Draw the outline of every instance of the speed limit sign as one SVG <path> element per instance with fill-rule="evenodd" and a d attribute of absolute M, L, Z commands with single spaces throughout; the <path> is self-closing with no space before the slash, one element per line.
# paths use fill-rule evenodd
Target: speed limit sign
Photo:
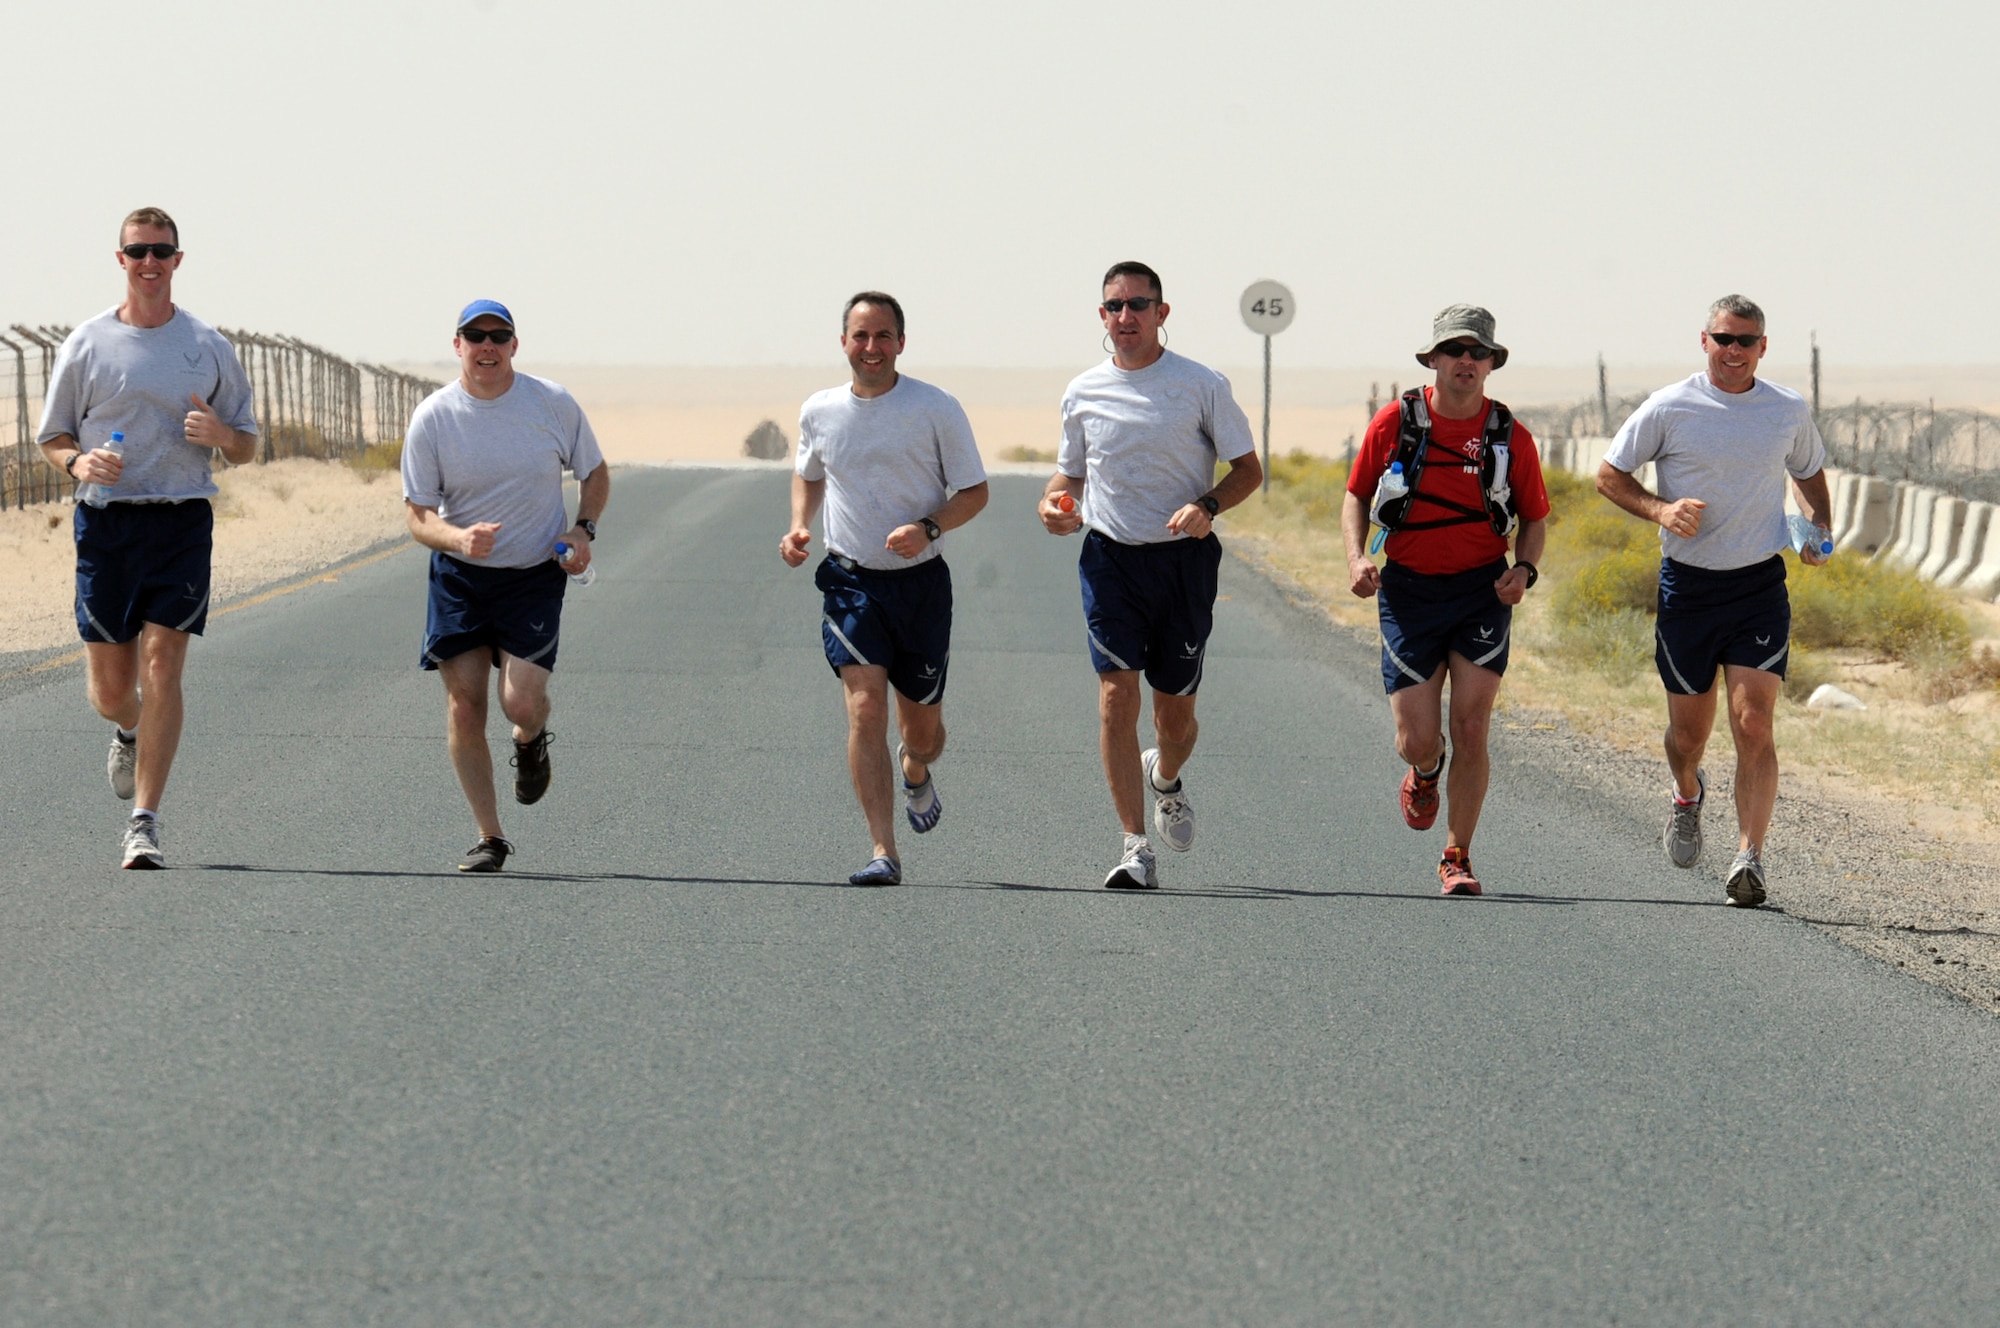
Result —
<path fill-rule="evenodd" d="M 1243 321 L 1253 333 L 1268 337 L 1283 331 L 1290 325 L 1295 313 L 1295 303 L 1291 292 L 1283 285 L 1275 281 L 1265 280 L 1254 283 L 1243 292 L 1240 302 L 1240 310 Z"/>

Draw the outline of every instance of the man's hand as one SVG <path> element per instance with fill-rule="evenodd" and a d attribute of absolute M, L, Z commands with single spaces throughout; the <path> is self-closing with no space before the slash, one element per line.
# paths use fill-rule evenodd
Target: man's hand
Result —
<path fill-rule="evenodd" d="M 885 542 L 885 547 L 891 552 L 905 559 L 914 558 L 930 545 L 930 541 L 926 532 L 920 523 L 901 525 L 892 531 Z"/>
<path fill-rule="evenodd" d="M 1076 496 L 1067 489 L 1059 487 L 1044 493 L 1037 507 L 1037 514 L 1049 533 L 1062 536 L 1074 533 L 1082 527 L 1083 522 Z M 1068 507 L 1062 506 L 1067 499 Z"/>
<path fill-rule="evenodd" d="M 1663 529 L 1685 538 L 1692 538 L 1699 530 L 1706 503 L 1700 499 L 1685 498 L 1666 505 L 1659 513 L 1657 522 Z"/>
<path fill-rule="evenodd" d="M 811 538 L 810 528 L 802 526 L 788 531 L 780 540 L 780 556 L 788 566 L 796 568 L 807 560 Z"/>
<path fill-rule="evenodd" d="M 579 575 L 589 567 L 592 560 L 594 541 L 580 524 L 571 528 L 561 541 L 569 547 L 571 554 L 569 559 L 561 561 L 560 565 L 571 575 Z"/>
<path fill-rule="evenodd" d="M 1510 568 L 1495 581 L 1494 588 L 1497 596 L 1502 603 L 1512 606 L 1520 603 L 1524 598 L 1528 588 L 1530 577 L 1528 571 L 1522 567 L 1516 566 Z"/>
<path fill-rule="evenodd" d="M 122 458 L 116 453 L 102 449 L 94 449 L 81 452 L 81 456 L 72 469 L 72 474 L 78 483 L 115 484 L 122 472 Z"/>
<path fill-rule="evenodd" d="M 1350 588 L 1355 597 L 1366 598 L 1376 595 L 1381 585 L 1380 569 L 1369 558 L 1349 558 Z"/>
<path fill-rule="evenodd" d="M 502 528 L 501 523 L 481 522 L 462 529 L 459 533 L 459 552 L 470 558 L 485 558 L 492 553 L 497 532 Z"/>
<path fill-rule="evenodd" d="M 220 449 L 234 441 L 235 431 L 222 421 L 212 406 L 196 394 L 189 393 L 194 408 L 187 413 L 184 427 L 187 441 L 194 445 L 215 449 Z"/>
<path fill-rule="evenodd" d="M 1176 534 L 1184 534 L 1194 539 L 1206 538 L 1213 531 L 1213 520 L 1204 508 L 1197 503 L 1190 503 L 1177 510 L 1167 522 L 1167 529 Z"/>
<path fill-rule="evenodd" d="M 1830 561 L 1831 555 L 1822 553 L 1820 549 L 1820 541 L 1816 538 L 1806 543 L 1799 553 L 1802 562 L 1811 566 L 1821 566 Z M 78 469 L 82 470 L 82 463 L 78 463 Z"/>

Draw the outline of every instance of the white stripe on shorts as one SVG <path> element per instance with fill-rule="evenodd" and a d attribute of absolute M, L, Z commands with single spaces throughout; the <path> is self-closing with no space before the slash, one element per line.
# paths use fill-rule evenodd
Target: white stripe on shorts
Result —
<path fill-rule="evenodd" d="M 858 651 L 834 622 L 830 615 L 823 615 L 823 621 L 827 627 L 857 663 L 866 666 L 872 666 L 870 661 Z"/>

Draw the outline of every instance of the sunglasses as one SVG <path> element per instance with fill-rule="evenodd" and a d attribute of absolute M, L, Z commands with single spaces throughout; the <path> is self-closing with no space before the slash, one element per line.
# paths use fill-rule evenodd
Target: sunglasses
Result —
<path fill-rule="evenodd" d="M 134 243 L 121 246 L 121 251 L 127 259 L 140 260 L 149 255 L 160 260 L 169 259 L 179 252 L 176 245 L 159 241 L 158 243 Z"/>
<path fill-rule="evenodd" d="M 1160 302 L 1156 297 L 1133 297 L 1128 299 L 1107 299 L 1103 301 L 1102 308 L 1115 316 L 1128 308 L 1135 313 L 1142 313 Z"/>
<path fill-rule="evenodd" d="M 1493 358 L 1495 352 L 1490 348 L 1482 344 L 1470 344 L 1453 341 L 1439 343 L 1430 354 L 1452 359 L 1469 356 L 1475 361 L 1482 362 Z"/>
<path fill-rule="evenodd" d="M 1738 346 L 1747 349 L 1753 347 L 1764 338 L 1764 334 L 1731 334 L 1711 332 L 1705 332 L 1704 335 L 1710 340 L 1723 347 Z"/>
<path fill-rule="evenodd" d="M 505 345 L 515 337 L 514 330 L 510 328 L 490 329 L 460 328 L 456 334 L 469 343 L 478 345 L 490 342 L 495 345 Z"/>

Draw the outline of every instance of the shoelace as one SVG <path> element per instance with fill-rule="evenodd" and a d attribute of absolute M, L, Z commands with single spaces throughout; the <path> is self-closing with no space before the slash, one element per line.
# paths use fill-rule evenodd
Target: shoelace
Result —
<path fill-rule="evenodd" d="M 520 769 L 524 759 L 537 765 L 541 764 L 546 758 L 546 751 L 553 737 L 552 732 L 545 730 L 527 744 L 516 744 L 516 754 L 509 759 L 510 765 Z"/>
<path fill-rule="evenodd" d="M 1692 838 L 1699 827 L 1701 803 L 1683 804 L 1676 799 L 1673 812 L 1675 836 L 1679 838 Z"/>

